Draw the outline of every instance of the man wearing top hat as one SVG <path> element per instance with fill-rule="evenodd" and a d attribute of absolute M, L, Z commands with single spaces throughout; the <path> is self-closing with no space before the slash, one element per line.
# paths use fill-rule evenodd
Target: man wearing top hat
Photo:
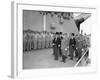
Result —
<path fill-rule="evenodd" d="M 72 61 L 73 59 L 76 46 L 76 41 L 74 37 L 74 33 L 72 33 L 71 36 L 69 43 L 69 50 L 71 58 Z"/>
<path fill-rule="evenodd" d="M 54 59 L 57 60 L 58 60 L 59 55 L 58 54 L 58 45 L 57 40 L 58 36 L 58 32 L 56 32 L 54 36 L 54 38 L 52 42 L 53 44 L 52 43 L 53 47 L 53 51 Z"/>

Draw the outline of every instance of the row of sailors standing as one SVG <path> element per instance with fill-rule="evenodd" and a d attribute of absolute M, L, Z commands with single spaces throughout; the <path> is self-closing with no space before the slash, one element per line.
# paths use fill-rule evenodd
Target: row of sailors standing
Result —
<path fill-rule="evenodd" d="M 70 58 L 72 61 L 74 57 L 78 58 L 78 60 L 81 58 L 83 50 L 84 48 L 84 50 L 88 47 L 90 47 L 90 42 L 89 38 L 90 40 L 89 36 L 85 35 L 87 34 L 83 35 L 79 34 L 80 35 L 75 35 L 73 32 L 72 34 L 68 36 L 67 33 L 63 34 L 60 32 L 61 33 L 57 32 L 54 37 L 53 42 L 53 50 L 54 54 L 53 52 L 54 58 L 56 60 L 57 60 L 61 57 L 62 58 L 62 62 L 65 62 L 67 57 L 70 56 Z M 89 50 L 86 55 L 88 56 L 89 54 Z"/>
<path fill-rule="evenodd" d="M 26 51 L 37 50 L 38 49 L 51 48 L 52 46 L 52 42 L 54 33 L 50 32 L 45 32 L 47 31 L 43 32 L 45 31 L 40 32 L 36 31 L 27 31 L 23 33 L 24 37 L 23 35 L 23 50 Z"/>

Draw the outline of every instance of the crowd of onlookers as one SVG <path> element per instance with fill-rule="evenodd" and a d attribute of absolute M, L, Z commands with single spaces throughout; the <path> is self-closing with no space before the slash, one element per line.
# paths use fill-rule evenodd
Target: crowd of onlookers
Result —
<path fill-rule="evenodd" d="M 81 33 L 77 34 L 73 33 L 68 34 L 66 33 L 58 32 L 52 33 L 54 32 L 40 31 L 42 32 L 37 31 L 25 30 L 27 31 L 23 31 L 23 51 L 39 50 L 40 49 L 53 48 L 53 51 L 54 59 L 57 60 L 61 57 L 62 58 L 62 62 L 66 62 L 66 59 L 69 55 L 70 57 L 70 58 L 72 61 L 74 57 L 78 58 L 78 61 L 81 57 L 83 52 L 84 51 L 91 46 L 90 43 L 90 36 L 92 35 L 83 34 L 79 34 Z M 85 56 L 88 57 L 89 55 L 89 50 L 88 50 Z"/>

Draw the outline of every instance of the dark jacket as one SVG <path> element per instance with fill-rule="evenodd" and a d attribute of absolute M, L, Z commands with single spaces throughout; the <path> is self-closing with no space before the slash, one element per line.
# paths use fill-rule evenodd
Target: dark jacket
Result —
<path fill-rule="evenodd" d="M 56 43 L 57 47 L 61 47 L 61 38 L 58 37 Z"/>
<path fill-rule="evenodd" d="M 76 45 L 76 41 L 74 37 L 73 39 L 71 38 L 69 42 L 69 46 L 75 46 Z"/>

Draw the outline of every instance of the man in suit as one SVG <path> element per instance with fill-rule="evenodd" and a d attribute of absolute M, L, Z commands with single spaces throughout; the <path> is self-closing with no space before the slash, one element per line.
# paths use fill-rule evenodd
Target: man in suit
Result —
<path fill-rule="evenodd" d="M 57 60 L 58 60 L 58 44 L 57 40 L 58 36 L 58 32 L 56 32 L 54 36 L 54 38 L 52 42 L 53 44 L 52 43 L 53 47 L 53 51 L 54 59 Z"/>
<path fill-rule="evenodd" d="M 72 33 L 71 36 L 69 43 L 69 50 L 70 52 L 71 60 L 73 60 L 75 50 L 76 46 L 75 48 L 76 44 L 76 41 L 74 35 L 74 33 Z"/>
<path fill-rule="evenodd" d="M 55 43 L 57 48 L 57 52 L 56 50 L 57 54 L 56 53 L 57 58 L 58 58 L 62 56 L 61 47 L 61 33 L 57 32 L 57 38 Z"/>
<path fill-rule="evenodd" d="M 58 36 L 59 40 L 59 42 L 58 42 L 60 46 L 59 47 L 59 55 L 62 56 L 61 46 L 62 38 L 63 40 L 62 33 L 61 31 L 59 34 L 59 38 Z"/>

